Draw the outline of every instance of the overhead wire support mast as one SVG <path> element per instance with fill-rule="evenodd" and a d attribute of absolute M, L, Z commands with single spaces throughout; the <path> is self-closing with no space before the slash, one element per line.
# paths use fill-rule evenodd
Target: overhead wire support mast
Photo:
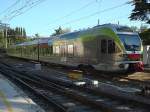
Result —
<path fill-rule="evenodd" d="M 8 46 L 7 39 L 7 32 L 9 24 L 4 23 L 0 23 L 0 27 L 3 31 L 3 34 L 5 45 L 6 50 Z"/>

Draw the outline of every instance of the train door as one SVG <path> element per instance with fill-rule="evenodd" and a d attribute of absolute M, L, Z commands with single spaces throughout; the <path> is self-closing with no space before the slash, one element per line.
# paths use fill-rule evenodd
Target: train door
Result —
<path fill-rule="evenodd" d="M 101 47 L 100 51 L 101 55 L 100 58 L 100 62 L 105 63 L 108 61 L 107 59 L 108 45 L 107 40 L 106 39 L 102 39 L 101 42 Z"/>
<path fill-rule="evenodd" d="M 109 63 L 113 61 L 114 59 L 115 61 L 114 57 L 115 58 L 114 54 L 115 52 L 115 44 L 113 39 L 102 39 L 101 42 L 101 52 L 100 50 L 101 53 L 100 58 L 102 63 Z"/>
<path fill-rule="evenodd" d="M 98 37 L 96 41 L 97 41 L 97 45 L 95 46 L 97 46 L 96 50 L 96 54 L 97 58 L 96 56 L 97 60 L 97 64 L 98 63 L 102 61 L 101 58 L 101 39 Z"/>
<path fill-rule="evenodd" d="M 108 42 L 108 59 L 109 63 L 113 63 L 114 62 L 116 57 L 115 52 L 115 44 L 114 40 L 110 40 L 106 41 Z"/>

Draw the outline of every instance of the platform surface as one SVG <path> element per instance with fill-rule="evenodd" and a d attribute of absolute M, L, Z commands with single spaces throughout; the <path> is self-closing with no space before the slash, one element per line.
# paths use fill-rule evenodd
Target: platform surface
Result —
<path fill-rule="evenodd" d="M 44 112 L 44 110 L 42 109 L 36 104 L 26 95 L 19 88 L 9 81 L 4 77 L 0 74 L 0 112 Z"/>
<path fill-rule="evenodd" d="M 145 71 L 149 73 L 150 73 L 150 67 L 145 67 L 144 70 Z"/>

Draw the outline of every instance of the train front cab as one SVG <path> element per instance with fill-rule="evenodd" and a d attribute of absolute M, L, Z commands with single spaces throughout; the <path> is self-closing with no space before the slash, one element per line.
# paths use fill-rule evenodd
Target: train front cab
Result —
<path fill-rule="evenodd" d="M 123 45 L 125 50 L 123 56 L 124 58 L 123 63 L 127 64 L 128 66 L 128 72 L 143 71 L 144 69 L 142 61 L 142 43 L 140 37 L 139 38 L 138 34 L 134 33 L 130 34 L 132 33 L 128 34 L 118 34 L 119 37 Z"/>

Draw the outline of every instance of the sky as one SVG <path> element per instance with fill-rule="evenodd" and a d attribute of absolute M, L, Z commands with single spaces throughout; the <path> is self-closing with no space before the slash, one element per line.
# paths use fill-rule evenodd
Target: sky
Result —
<path fill-rule="evenodd" d="M 124 5 L 117 8 L 112 8 L 112 7 L 115 7 L 120 5 L 129 1 L 130 0 L 44 0 L 37 5 L 26 11 L 22 10 L 20 10 L 24 12 L 22 14 L 13 18 L 9 20 L 8 21 L 6 17 L 11 17 L 11 14 L 18 9 L 24 6 L 26 7 L 30 6 L 24 4 L 29 1 L 39 1 L 37 0 L 0 0 L 0 18 L 1 22 L 7 23 L 13 28 L 17 27 L 17 26 L 25 28 L 28 36 L 31 36 L 36 34 L 37 32 L 40 36 L 44 36 L 46 37 L 50 35 L 54 32 L 54 29 L 56 29 L 60 26 L 63 28 L 70 28 L 71 30 L 72 31 L 84 29 L 95 26 L 98 24 L 98 18 L 99 20 L 99 24 L 113 23 L 122 25 L 135 26 L 140 27 L 145 22 L 137 21 L 130 21 L 128 18 L 131 13 L 131 12 L 134 7 L 130 4 Z M 93 14 L 96 12 L 100 12 L 101 13 Z M 16 4 L 14 5 L 12 7 L 12 4 Z M 108 8 L 111 8 L 111 10 Z"/>

